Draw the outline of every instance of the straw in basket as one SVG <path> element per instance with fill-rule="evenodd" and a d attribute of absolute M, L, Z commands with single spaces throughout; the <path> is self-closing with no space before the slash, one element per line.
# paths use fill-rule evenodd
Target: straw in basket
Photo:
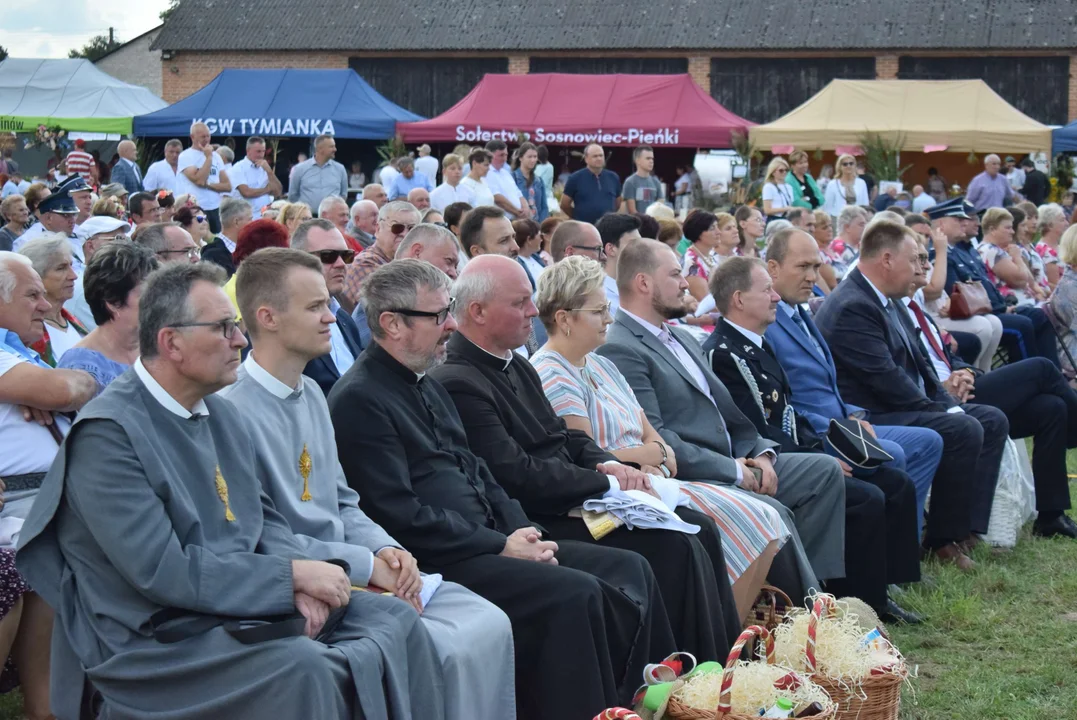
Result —
<path fill-rule="evenodd" d="M 640 716 L 631 710 L 620 707 L 607 709 L 595 716 L 593 720 L 641 720 Z"/>
<path fill-rule="evenodd" d="M 665 715 L 672 720 L 758 720 L 758 713 L 739 713 L 732 710 L 732 690 L 736 668 L 745 645 L 757 638 L 763 643 L 765 650 L 766 664 L 775 666 L 774 643 L 770 632 L 764 627 L 754 625 L 748 627 L 741 633 L 729 654 L 722 676 L 719 702 L 716 710 L 706 710 L 689 706 L 671 693 Z M 811 720 L 830 720 L 834 714 L 833 703 L 827 703 L 822 712 L 811 716 L 805 716 Z"/>
<path fill-rule="evenodd" d="M 897 720 L 899 715 L 902 683 L 908 674 L 903 662 L 897 672 L 873 671 L 856 686 L 850 687 L 849 683 L 825 675 L 819 669 L 816 657 L 816 640 L 818 624 L 823 617 L 834 617 L 835 611 L 834 598 L 828 595 L 820 595 L 816 599 L 809 619 L 807 641 L 804 657 L 807 671 L 811 674 L 812 681 L 826 690 L 838 707 L 835 720 Z"/>

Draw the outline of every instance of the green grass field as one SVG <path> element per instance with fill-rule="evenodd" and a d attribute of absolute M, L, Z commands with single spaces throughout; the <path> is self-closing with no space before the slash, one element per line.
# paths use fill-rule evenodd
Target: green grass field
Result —
<path fill-rule="evenodd" d="M 901 604 L 926 615 L 925 625 L 893 629 L 894 640 L 918 674 L 904 694 L 902 720 L 1077 720 L 1077 541 L 1033 538 L 1027 528 L 1015 551 L 998 554 L 981 545 L 973 554 L 980 568 L 968 575 L 927 563 L 924 570 L 936 581 L 933 589 L 914 588 L 901 597 Z M 0 720 L 19 720 L 22 700 L 16 692 L 0 697 Z M 1077 474 L 1077 450 L 1069 455 L 1070 474 Z M 1077 506 L 1077 483 L 1070 484 Z"/>

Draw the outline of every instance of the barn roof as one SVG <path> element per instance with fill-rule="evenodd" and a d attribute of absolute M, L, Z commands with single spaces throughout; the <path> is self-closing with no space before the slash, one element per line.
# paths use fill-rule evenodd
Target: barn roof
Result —
<path fill-rule="evenodd" d="M 735 51 L 978 50 L 1069 50 L 1077 48 L 1077 4 L 1070 0 L 941 0 L 854 2 L 847 0 L 763 0 L 756 2 L 675 0 L 669 5 L 648 0 L 577 0 L 571 4 L 560 0 L 303 0 L 182 0 L 153 45 L 155 49 L 181 51 L 239 50 L 491 51 L 504 52 L 607 50 Z"/>

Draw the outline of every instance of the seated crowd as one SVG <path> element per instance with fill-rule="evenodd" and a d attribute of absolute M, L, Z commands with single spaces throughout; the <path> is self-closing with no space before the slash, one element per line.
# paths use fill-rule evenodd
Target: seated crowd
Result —
<path fill-rule="evenodd" d="M 1050 206 L 975 211 L 960 197 L 917 212 L 864 209 L 851 169 L 831 182 L 826 210 L 800 206 L 803 196 L 824 200 L 813 180 L 793 192 L 781 177 L 802 177 L 807 156 L 771 162 L 762 204 L 726 214 L 693 209 L 681 223 L 661 201 L 585 219 L 582 191 L 541 221 L 497 204 L 473 204 L 487 174 L 506 173 L 503 144 L 445 160 L 446 185 L 436 187 L 408 160 L 387 188 L 351 206 L 332 196 L 317 203 L 272 203 L 254 213 L 245 193 L 213 207 L 214 235 L 198 198 L 134 193 L 123 211 L 88 209 L 92 197 L 78 176 L 34 204 L 6 200 L 0 210 L 11 221 L 14 251 L 0 251 L 0 655 L 10 660 L 0 685 L 19 676 L 26 718 L 223 717 L 581 719 L 631 701 L 647 665 L 678 651 L 723 662 L 766 582 L 800 602 L 818 590 L 861 599 L 886 623 L 924 622 L 898 603 L 902 587 L 922 581 L 921 559 L 975 572 L 971 551 L 985 536 L 1008 442 L 1032 437 L 1038 536 L 1074 538 L 1065 454 L 1077 444 L 1077 393 L 1069 385 L 1077 343 L 1077 233 Z M 660 506 L 663 523 L 629 529 L 604 503 L 627 500 Z M 521 181 L 544 195 L 532 146 L 522 148 Z"/>

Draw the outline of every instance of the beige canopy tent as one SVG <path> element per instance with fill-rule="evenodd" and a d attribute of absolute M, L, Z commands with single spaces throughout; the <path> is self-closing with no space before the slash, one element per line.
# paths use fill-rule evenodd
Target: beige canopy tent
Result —
<path fill-rule="evenodd" d="M 1026 153 L 1051 150 L 1051 128 L 1028 117 L 1010 105 L 981 80 L 925 81 L 899 80 L 834 80 L 813 97 L 789 113 L 771 123 L 750 128 L 750 139 L 760 149 L 766 151 L 790 147 L 825 150 L 857 147 L 865 133 L 877 133 L 893 142 L 902 137 L 901 151 L 926 151 Z"/>

